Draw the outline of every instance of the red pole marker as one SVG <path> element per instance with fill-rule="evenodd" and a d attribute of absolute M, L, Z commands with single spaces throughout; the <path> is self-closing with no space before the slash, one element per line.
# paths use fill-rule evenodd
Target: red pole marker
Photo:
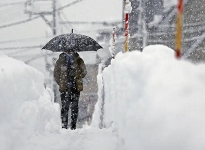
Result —
<path fill-rule="evenodd" d="M 124 50 L 125 52 L 129 51 L 129 14 L 130 14 L 132 10 L 131 3 L 129 0 L 126 0 L 125 3 L 124 14 L 125 12 L 125 39 Z"/>
<path fill-rule="evenodd" d="M 128 50 L 129 38 L 128 40 L 129 36 L 128 38 L 129 34 L 129 29 L 128 31 L 129 27 L 129 13 L 126 13 L 125 16 L 125 52 L 129 51 Z"/>
<path fill-rule="evenodd" d="M 177 15 L 176 30 L 176 37 L 175 41 L 176 39 L 175 43 L 176 45 L 175 44 L 175 48 L 176 54 L 175 52 L 176 58 L 180 58 L 181 56 L 182 40 L 182 32 L 183 16 L 183 0 L 178 0 L 178 8 L 177 6 L 178 10 Z"/>

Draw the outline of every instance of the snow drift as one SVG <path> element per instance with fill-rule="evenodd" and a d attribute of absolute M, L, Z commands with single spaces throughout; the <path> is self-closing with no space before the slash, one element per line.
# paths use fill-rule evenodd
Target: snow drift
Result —
<path fill-rule="evenodd" d="M 156 150 L 162 149 L 171 150 L 200 150 L 205 149 L 205 117 L 204 119 L 205 111 L 205 91 L 205 65 L 194 65 L 188 62 L 181 60 L 176 60 L 174 57 L 174 51 L 166 46 L 160 45 L 153 45 L 145 48 L 143 52 L 135 51 L 123 54 L 119 53 L 114 60 L 112 60 L 111 65 L 105 69 L 101 75 L 99 75 L 100 80 L 99 81 L 103 79 L 104 87 L 104 115 L 103 122 L 105 127 L 112 127 L 117 131 L 121 140 L 124 144 L 124 149 L 151 150 L 149 149 Z M 96 106 L 96 111 L 94 116 L 92 125 L 97 126 L 95 120 L 100 121 L 99 105 Z M 99 99 L 98 104 L 102 104 L 102 95 L 99 95 Z M 102 92 L 102 85 L 100 85 L 101 90 Z"/>
<path fill-rule="evenodd" d="M 57 132 L 60 128 L 60 114 L 59 105 L 54 103 L 53 98 L 53 92 L 49 89 L 44 87 L 44 77 L 42 73 L 35 69 L 21 62 L 6 56 L 2 53 L 0 53 L 0 115 L 0 133 L 1 149 L 9 149 L 5 147 L 13 145 L 8 143 L 13 143 L 12 138 L 21 138 L 18 136 L 25 134 L 33 134 L 37 132 Z"/>

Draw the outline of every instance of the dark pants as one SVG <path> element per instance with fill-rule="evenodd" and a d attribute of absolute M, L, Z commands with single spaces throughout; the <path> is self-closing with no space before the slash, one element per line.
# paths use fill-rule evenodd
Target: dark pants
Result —
<path fill-rule="evenodd" d="M 69 107 L 71 107 L 71 129 L 76 129 L 76 124 L 78 116 L 78 105 L 80 94 L 81 93 L 76 91 L 74 92 L 62 92 L 61 95 L 61 105 L 62 103 L 61 113 L 62 127 L 67 129 L 68 125 L 68 117 Z"/>

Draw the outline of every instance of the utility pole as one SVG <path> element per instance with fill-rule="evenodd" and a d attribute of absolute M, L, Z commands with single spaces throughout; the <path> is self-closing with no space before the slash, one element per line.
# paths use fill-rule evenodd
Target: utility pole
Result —
<path fill-rule="evenodd" d="M 145 2 L 144 0 L 140 0 L 139 3 L 140 3 L 139 5 L 139 9 L 140 13 L 139 16 L 139 20 L 138 24 L 139 28 L 138 32 L 139 30 L 140 40 L 140 46 L 141 52 L 146 45 L 147 43 L 147 31 L 146 22 L 145 7 Z"/>
<path fill-rule="evenodd" d="M 56 15 L 57 11 L 56 13 L 56 7 L 57 3 L 56 0 L 53 0 L 53 16 L 52 14 L 53 20 L 52 28 L 53 30 L 53 36 L 56 36 L 57 34 L 57 21 L 56 21 L 57 19 Z M 57 85 L 55 81 L 54 76 L 53 77 L 55 62 L 55 58 L 54 53 L 52 59 L 53 69 L 52 73 L 53 85 L 54 98 L 54 102 L 57 102 Z"/>
<path fill-rule="evenodd" d="M 25 3 L 25 13 L 27 13 L 31 18 L 34 14 L 36 16 L 40 16 L 51 29 L 52 31 L 52 36 L 56 36 L 58 32 L 57 31 L 57 0 L 27 0 Z M 53 89 L 54 95 L 54 101 L 57 102 L 57 85 L 54 79 L 53 72 L 52 68 L 53 69 L 55 65 L 55 60 L 54 53 L 53 53 L 49 56 L 47 51 L 45 51 L 45 62 L 46 66 L 45 67 L 50 76 L 49 82 L 51 85 Z M 41 10 L 40 7 L 41 9 L 44 3 L 44 6 L 47 6 L 45 9 Z M 51 20 L 51 21 L 48 20 L 46 16 L 50 16 Z M 49 9 L 47 7 L 50 6 Z"/>
<path fill-rule="evenodd" d="M 27 0 L 25 3 L 25 13 L 29 15 L 29 17 L 32 17 L 33 15 L 38 16 L 40 16 L 45 22 L 52 30 L 53 34 L 53 36 L 57 35 L 57 4 L 57 0 Z M 51 21 L 45 16 L 52 16 L 52 20 Z M 47 7 L 43 10 L 39 8 L 42 8 L 44 6 L 46 6 Z"/>
<path fill-rule="evenodd" d="M 142 24 L 142 28 L 143 28 L 142 33 L 143 39 L 142 37 L 143 42 L 142 46 L 143 50 L 147 44 L 147 31 L 146 20 L 145 9 L 146 5 L 145 7 L 145 1 L 142 0 L 142 20 L 143 18 L 142 22 L 143 20 Z"/>
<path fill-rule="evenodd" d="M 56 33 L 56 0 L 53 0 L 53 34 L 55 37 Z"/>

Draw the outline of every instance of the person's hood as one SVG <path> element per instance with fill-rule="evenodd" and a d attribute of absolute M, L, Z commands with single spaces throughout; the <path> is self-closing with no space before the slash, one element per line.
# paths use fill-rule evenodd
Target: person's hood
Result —
<path fill-rule="evenodd" d="M 66 53 L 61 53 L 59 56 L 59 60 L 64 61 L 65 61 Z M 81 58 L 80 57 L 78 53 L 74 53 L 75 58 L 77 59 Z"/>
<path fill-rule="evenodd" d="M 66 54 L 65 53 L 61 53 L 59 56 L 60 60 L 61 59 L 64 57 L 65 57 Z"/>
<path fill-rule="evenodd" d="M 62 62 L 66 61 L 65 60 L 66 53 L 65 55 L 65 53 L 61 53 L 59 56 L 59 60 Z"/>

